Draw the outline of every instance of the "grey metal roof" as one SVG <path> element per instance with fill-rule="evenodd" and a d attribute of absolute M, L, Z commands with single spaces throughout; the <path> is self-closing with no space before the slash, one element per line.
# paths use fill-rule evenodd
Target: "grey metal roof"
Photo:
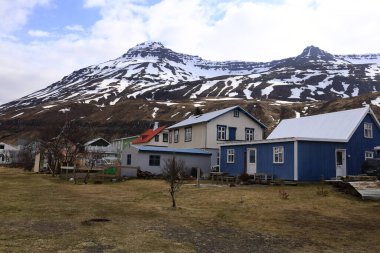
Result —
<path fill-rule="evenodd" d="M 347 142 L 367 114 L 370 113 L 379 127 L 378 122 L 370 107 L 361 108 L 337 112 L 323 114 L 298 118 L 282 120 L 280 123 L 267 138 L 269 140 L 283 138 L 305 138 L 322 139 L 326 140 L 329 139 L 337 141 L 343 141 Z"/>
<path fill-rule="evenodd" d="M 211 112 L 199 115 L 191 116 L 187 119 L 168 127 L 168 129 L 172 129 L 190 125 L 199 124 L 199 123 L 208 122 L 211 120 L 216 118 L 232 110 L 237 109 L 238 109 L 244 113 L 253 120 L 257 122 L 258 124 L 264 128 L 266 128 L 266 126 L 246 111 L 239 106 L 232 106 L 234 107 L 230 107 L 220 110 Z"/>
<path fill-rule="evenodd" d="M 190 154 L 207 155 L 211 155 L 211 153 L 207 151 L 200 149 L 193 149 L 173 148 L 166 147 L 150 146 L 142 146 L 132 145 L 132 146 L 140 151 L 145 152 L 152 152 L 171 153 L 179 153 Z"/>

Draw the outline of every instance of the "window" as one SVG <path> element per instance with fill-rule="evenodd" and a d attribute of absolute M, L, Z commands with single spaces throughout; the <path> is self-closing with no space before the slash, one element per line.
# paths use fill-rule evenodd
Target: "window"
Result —
<path fill-rule="evenodd" d="M 6 145 L 2 144 L 0 145 L 0 149 L 5 149 L 4 145 L 5 146 Z"/>
<path fill-rule="evenodd" d="M 254 139 L 254 129 L 250 128 L 246 128 L 245 131 L 245 140 L 248 141 L 253 141 Z"/>
<path fill-rule="evenodd" d="M 235 154 L 234 149 L 227 149 L 227 163 L 234 163 L 234 156 Z"/>
<path fill-rule="evenodd" d="M 273 163 L 283 163 L 284 161 L 284 151 L 283 147 L 274 147 L 273 150 Z"/>
<path fill-rule="evenodd" d="M 369 159 L 373 159 L 374 157 L 374 152 L 370 151 L 365 151 L 365 160 Z"/>
<path fill-rule="evenodd" d="M 159 135 L 158 133 L 155 137 L 155 142 L 159 142 Z"/>
<path fill-rule="evenodd" d="M 234 110 L 234 117 L 239 117 L 239 110 Z"/>
<path fill-rule="evenodd" d="M 160 166 L 160 155 L 150 155 L 149 158 L 149 166 Z"/>
<path fill-rule="evenodd" d="M 372 124 L 370 123 L 364 123 L 364 137 L 367 138 L 373 138 L 372 128 Z"/>
<path fill-rule="evenodd" d="M 131 154 L 127 154 L 127 165 L 131 165 Z"/>
<path fill-rule="evenodd" d="M 174 143 L 178 143 L 179 141 L 179 130 L 177 129 L 175 130 L 174 131 Z"/>
<path fill-rule="evenodd" d="M 169 131 L 169 143 L 172 143 L 172 139 L 173 131 Z"/>
<path fill-rule="evenodd" d="M 218 125 L 217 128 L 217 140 L 226 140 L 226 126 L 222 126 Z"/>
<path fill-rule="evenodd" d="M 168 133 L 163 133 L 163 142 L 168 142 Z"/>
<path fill-rule="evenodd" d="M 190 126 L 189 128 L 185 128 L 185 142 L 190 142 L 192 139 L 192 129 Z"/>

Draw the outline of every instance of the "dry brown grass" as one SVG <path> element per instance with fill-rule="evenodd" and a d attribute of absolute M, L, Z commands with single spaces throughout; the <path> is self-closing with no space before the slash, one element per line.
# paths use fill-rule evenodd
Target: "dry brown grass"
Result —
<path fill-rule="evenodd" d="M 15 169 L 0 169 L 0 252 L 243 252 L 380 252 L 379 202 L 365 202 L 336 191 L 328 186 L 329 194 L 326 198 L 317 195 L 317 185 L 281 186 L 269 186 L 225 187 L 220 188 L 210 187 L 195 188 L 191 185 L 184 185 L 177 197 L 179 209 L 172 210 L 167 184 L 159 180 L 131 180 L 120 183 L 77 185 L 46 175 L 31 174 Z M 102 223 L 82 222 L 93 218 L 106 218 L 112 221 Z M 287 201 L 279 197 L 279 189 L 285 190 L 289 195 Z"/>

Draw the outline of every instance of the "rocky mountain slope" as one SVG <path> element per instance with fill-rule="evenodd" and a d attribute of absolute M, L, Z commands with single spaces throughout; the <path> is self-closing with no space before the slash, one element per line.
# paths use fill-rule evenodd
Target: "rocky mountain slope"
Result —
<path fill-rule="evenodd" d="M 75 71 L 61 80 L 41 90 L 19 99 L 0 106 L 0 140 L 14 143 L 19 139 L 33 139 L 44 133 L 46 127 L 62 124 L 66 119 L 75 118 L 95 136 L 102 136 L 109 139 L 137 134 L 150 126 L 154 121 L 169 124 L 182 120 L 193 114 L 197 106 L 205 112 L 239 104 L 268 126 L 268 134 L 281 119 L 354 108 L 364 105 L 372 105 L 375 112 L 380 117 L 380 65 L 380 54 L 362 55 L 334 55 L 312 46 L 305 48 L 301 54 L 295 57 L 264 63 L 230 61 L 224 62 L 207 61 L 199 57 L 177 53 L 156 42 L 151 42 L 138 45 L 119 58 Z"/>
<path fill-rule="evenodd" d="M 19 109 L 49 103 L 60 104 L 70 102 L 89 104 L 100 106 L 114 105 L 119 102 L 132 99 L 165 100 L 181 100 L 205 98 L 221 98 L 272 99 L 290 101 L 325 101 L 337 98 L 346 98 L 380 90 L 380 54 L 364 55 L 333 55 L 313 46 L 305 48 L 300 55 L 286 59 L 264 63 L 231 61 L 221 62 L 208 61 L 199 57 L 177 53 L 156 42 L 146 42 L 131 48 L 127 53 L 116 59 L 75 71 L 61 80 L 41 90 L 19 99 L 0 106 L 0 112 L 12 109 Z"/>

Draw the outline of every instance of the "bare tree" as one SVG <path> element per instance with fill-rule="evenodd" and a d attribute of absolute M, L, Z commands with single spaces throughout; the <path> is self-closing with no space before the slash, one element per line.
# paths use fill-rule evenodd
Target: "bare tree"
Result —
<path fill-rule="evenodd" d="M 176 209 L 176 194 L 180 189 L 180 188 L 183 183 L 183 177 L 185 170 L 184 162 L 181 160 L 176 160 L 175 156 L 173 156 L 173 158 L 167 160 L 165 165 L 162 171 L 163 177 L 167 183 L 169 183 L 170 187 L 169 191 L 172 199 L 172 207 Z"/>
<path fill-rule="evenodd" d="M 76 170 L 74 165 L 80 158 L 84 156 L 84 149 L 83 144 L 89 136 L 90 131 L 86 129 L 80 127 L 79 122 L 66 118 L 66 121 L 60 125 L 55 125 L 50 127 L 44 134 L 41 139 L 42 152 L 46 153 L 48 160 L 48 167 L 51 172 L 53 176 L 60 171 L 60 165 L 65 164 L 70 166 L 74 166 L 74 180 L 76 181 Z"/>

